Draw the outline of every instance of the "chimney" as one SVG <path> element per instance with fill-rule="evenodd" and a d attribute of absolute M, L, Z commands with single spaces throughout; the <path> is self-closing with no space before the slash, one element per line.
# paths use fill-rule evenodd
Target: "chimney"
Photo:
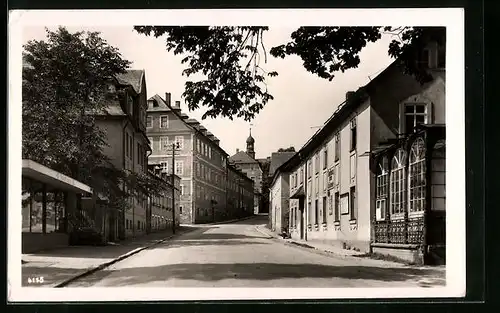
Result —
<path fill-rule="evenodd" d="M 175 101 L 175 107 L 180 108 L 180 101 Z"/>
<path fill-rule="evenodd" d="M 166 94 L 165 92 L 165 103 L 166 101 L 167 106 L 171 106 L 171 93 L 167 92 Z"/>
<path fill-rule="evenodd" d="M 237 148 L 236 151 L 237 154 L 239 152 L 239 148 Z"/>
<path fill-rule="evenodd" d="M 353 91 L 348 91 L 346 94 L 346 102 L 350 102 L 348 101 L 354 96 L 355 92 Z"/>

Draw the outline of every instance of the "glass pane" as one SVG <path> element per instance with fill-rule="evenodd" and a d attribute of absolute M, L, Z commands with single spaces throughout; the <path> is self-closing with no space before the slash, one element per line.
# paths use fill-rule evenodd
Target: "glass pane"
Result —
<path fill-rule="evenodd" d="M 425 113 L 425 109 L 426 105 L 424 104 L 419 104 L 415 106 L 415 112 L 418 113 Z"/>
<path fill-rule="evenodd" d="M 405 108 L 405 113 L 414 113 L 415 107 L 414 109 L 414 105 L 406 105 Z"/>
<path fill-rule="evenodd" d="M 419 124 L 424 124 L 425 122 L 425 116 L 423 115 L 416 115 L 415 118 L 417 126 Z"/>
<path fill-rule="evenodd" d="M 405 117 L 405 121 L 406 131 L 408 133 L 412 133 L 414 128 L 414 117 L 412 115 L 408 115 Z"/>

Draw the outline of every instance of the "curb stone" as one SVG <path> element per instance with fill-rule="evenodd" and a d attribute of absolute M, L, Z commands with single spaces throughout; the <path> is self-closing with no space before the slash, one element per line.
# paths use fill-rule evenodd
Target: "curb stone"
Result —
<path fill-rule="evenodd" d="M 285 245 L 293 247 L 307 249 L 315 253 L 326 256 L 344 258 L 342 259 L 348 258 L 352 258 L 356 256 L 354 255 L 346 255 L 327 250 L 321 249 L 313 246 L 293 241 L 295 240 L 286 239 L 282 239 L 274 234 L 271 235 L 260 229 L 261 227 L 255 226 L 256 230 L 265 235 L 270 239 L 277 239 L 277 240 Z"/>
<path fill-rule="evenodd" d="M 65 287 L 75 281 L 84 277 L 92 274 L 96 272 L 104 269 L 112 265 L 129 257 L 154 246 L 160 244 L 177 236 L 191 231 L 193 230 L 186 230 L 179 233 L 173 234 L 163 239 L 161 239 L 151 244 L 141 247 L 135 249 L 117 257 L 117 258 L 86 270 L 81 273 L 66 280 L 60 283 L 55 284 L 50 287 L 59 288 Z"/>

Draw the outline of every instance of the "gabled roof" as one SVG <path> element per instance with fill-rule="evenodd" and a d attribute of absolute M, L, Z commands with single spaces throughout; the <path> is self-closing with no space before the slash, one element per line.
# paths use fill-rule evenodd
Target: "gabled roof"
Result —
<path fill-rule="evenodd" d="M 257 163 L 258 165 L 258 161 L 257 161 L 251 157 L 244 151 L 239 151 L 234 155 L 230 157 L 229 158 L 230 162 L 239 163 Z"/>
<path fill-rule="evenodd" d="M 269 171 L 269 176 L 273 176 L 275 172 L 278 168 L 296 154 L 294 153 L 296 152 L 273 152 L 271 156 L 271 161 Z"/>
<path fill-rule="evenodd" d="M 130 69 L 132 70 L 128 70 L 124 73 L 116 75 L 116 79 L 117 79 L 119 84 L 124 85 L 128 85 L 132 86 L 132 87 L 137 94 L 140 94 L 142 90 L 142 80 L 145 74 L 145 70 L 138 70 Z"/>
<path fill-rule="evenodd" d="M 166 111 L 171 111 L 170 107 L 169 107 L 163 99 L 157 94 L 148 99 L 148 107 L 147 112 L 161 111 L 165 112 Z M 155 100 L 158 105 L 158 107 L 152 107 L 154 106 L 150 105 L 150 101 L 154 102 Z"/>

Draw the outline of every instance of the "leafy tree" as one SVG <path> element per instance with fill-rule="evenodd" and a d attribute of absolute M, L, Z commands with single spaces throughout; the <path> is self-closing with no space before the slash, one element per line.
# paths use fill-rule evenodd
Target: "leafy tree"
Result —
<path fill-rule="evenodd" d="M 165 36 L 167 51 L 185 55 L 181 63 L 189 63 L 183 74 L 189 77 L 196 73 L 203 77 L 198 81 L 187 81 L 183 95 L 190 110 L 203 106 L 208 109 L 202 118 L 222 116 L 232 119 L 234 115 L 249 121 L 274 97 L 269 93 L 265 79 L 279 75 L 276 71 L 266 71 L 261 66 L 261 61 L 267 62 L 267 50 L 263 39 L 268 27 L 260 27 L 158 26 L 134 26 L 136 31 L 147 36 L 152 35 L 156 37 Z M 291 34 L 291 41 L 286 44 L 269 48 L 271 56 L 282 58 L 293 54 L 300 57 L 306 70 L 323 78 L 333 80 L 336 74 L 358 66 L 360 62 L 359 54 L 368 43 L 378 41 L 385 32 L 395 36 L 388 48 L 388 55 L 399 60 L 405 72 L 415 76 L 421 83 L 430 78 L 423 69 L 417 67 L 413 61 L 423 38 L 434 32 L 433 28 L 407 27 L 300 27 Z"/>
<path fill-rule="evenodd" d="M 296 152 L 294 147 L 292 146 L 288 148 L 280 148 L 279 147 L 278 152 Z"/>
<path fill-rule="evenodd" d="M 71 33 L 62 26 L 55 31 L 47 30 L 47 41 L 31 40 L 24 47 L 23 59 L 22 114 L 22 157 L 31 159 L 92 186 L 93 190 L 107 198 L 111 208 L 127 208 L 126 198 L 130 193 L 124 191 L 123 184 L 134 186 L 130 190 L 151 191 L 159 188 L 157 184 L 149 184 L 144 175 L 133 175 L 113 166 L 108 156 L 104 154 L 104 147 L 108 145 L 106 134 L 96 125 L 96 116 L 112 101 L 117 101 L 122 95 L 118 92 L 110 92 L 108 88 L 110 82 L 117 74 L 125 72 L 131 62 L 122 58 L 118 50 L 110 45 L 95 32 L 81 32 Z"/>

